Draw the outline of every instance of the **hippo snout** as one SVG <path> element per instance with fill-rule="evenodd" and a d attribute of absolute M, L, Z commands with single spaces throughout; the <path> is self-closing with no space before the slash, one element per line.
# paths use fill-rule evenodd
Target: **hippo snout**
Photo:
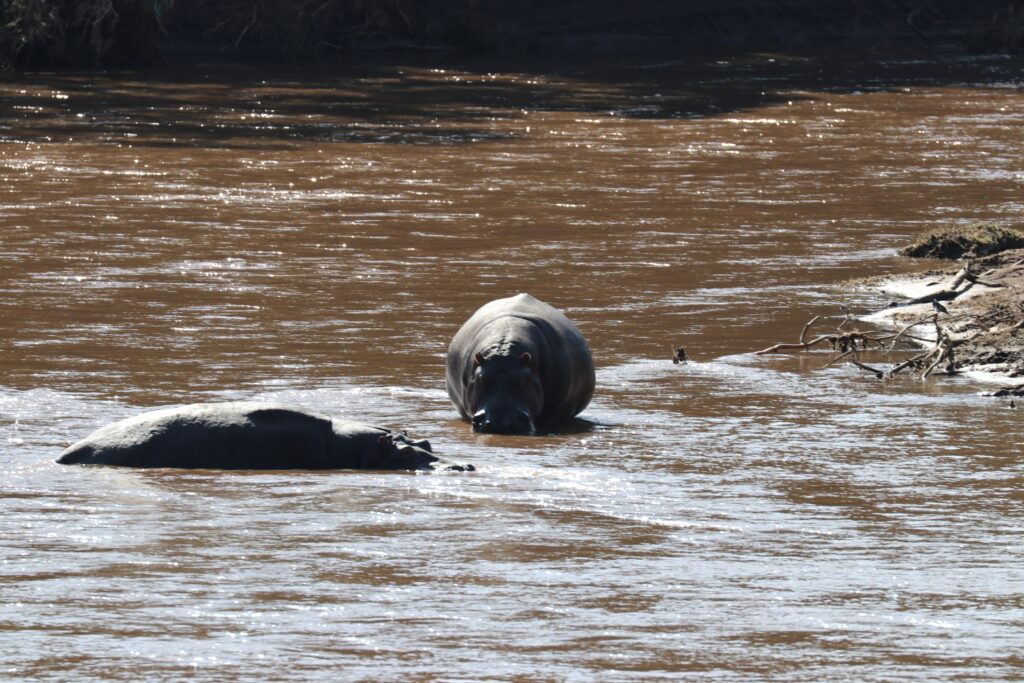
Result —
<path fill-rule="evenodd" d="M 516 410 L 499 413 L 494 411 L 480 410 L 473 415 L 472 424 L 474 431 L 486 433 L 507 434 L 533 434 L 535 429 L 533 421 L 529 413 L 524 410 Z"/>

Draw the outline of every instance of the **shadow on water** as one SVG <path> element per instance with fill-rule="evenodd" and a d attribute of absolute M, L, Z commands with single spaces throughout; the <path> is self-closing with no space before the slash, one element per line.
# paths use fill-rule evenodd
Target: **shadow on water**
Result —
<path fill-rule="evenodd" d="M 701 118 L 764 107 L 781 102 L 813 98 L 809 91 L 854 92 L 904 87 L 973 83 L 981 86 L 973 60 L 839 54 L 807 56 L 741 52 L 707 56 L 631 58 L 611 65 L 560 59 L 556 63 L 519 58 L 463 61 L 456 58 L 390 55 L 369 63 L 351 62 L 300 67 L 209 64 L 151 70 L 123 70 L 98 73 L 56 72 L 19 74 L 2 86 L 9 107 L 0 120 L 0 142 L 59 142 L 73 139 L 117 142 L 137 146 L 173 146 L 242 149 L 314 142 L 445 144 L 510 139 L 526 134 L 497 129 L 492 122 L 520 118 L 530 111 L 558 111 L 649 119 Z M 993 84 L 1011 76 L 1013 63 L 995 61 L 984 77 Z"/>
<path fill-rule="evenodd" d="M 582 435 L 615 426 L 613 422 L 595 420 L 577 416 L 567 423 L 552 425 L 545 425 L 537 429 L 536 433 L 532 435 L 512 434 L 499 434 L 474 431 L 472 427 L 466 420 L 447 420 L 447 426 L 456 433 L 463 432 L 470 434 L 479 441 L 487 442 L 492 441 L 501 442 L 508 439 L 517 439 L 544 438 L 562 436 Z"/>
<path fill-rule="evenodd" d="M 597 430 L 610 428 L 613 424 L 606 422 L 602 422 L 581 417 L 576 417 L 568 423 L 540 430 L 539 435 L 546 436 L 577 435 L 590 433 Z"/>

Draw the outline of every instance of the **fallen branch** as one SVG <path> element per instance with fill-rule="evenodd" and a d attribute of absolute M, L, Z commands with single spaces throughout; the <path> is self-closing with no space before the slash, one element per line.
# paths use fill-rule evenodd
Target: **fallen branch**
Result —
<path fill-rule="evenodd" d="M 930 356 L 934 356 L 933 360 L 924 371 L 921 376 L 926 377 L 932 373 L 938 365 L 948 358 L 951 353 L 953 345 L 951 339 L 943 334 L 937 342 L 935 346 L 930 353 Z M 946 372 L 950 371 L 949 365 Z"/>
<path fill-rule="evenodd" d="M 838 327 L 836 333 L 819 335 L 810 341 L 806 340 L 807 333 L 813 324 L 826 316 L 819 315 L 813 318 L 804 325 L 800 334 L 799 341 L 795 343 L 779 343 L 756 352 L 755 355 L 763 355 L 791 350 L 806 350 L 827 342 L 834 349 L 845 355 L 851 351 L 857 351 L 865 349 L 872 345 L 880 345 L 885 338 L 880 338 L 866 334 L 856 330 L 849 332 L 842 332 L 842 328 L 850 321 L 849 315 L 843 316 L 843 320 Z"/>
<path fill-rule="evenodd" d="M 885 379 L 891 373 L 884 371 L 882 371 L 856 360 L 852 360 L 851 363 L 871 373 L 875 374 L 876 378 L 881 379 Z"/>
<path fill-rule="evenodd" d="M 972 263 L 968 262 L 954 277 L 950 284 L 943 289 L 936 292 L 902 302 L 891 302 L 888 308 L 903 307 L 917 304 L 934 303 L 954 300 L 972 289 L 975 284 L 994 289 L 1007 287 L 1006 285 L 982 280 L 984 276 L 995 271 L 991 269 L 980 276 L 972 273 Z M 960 286 L 966 281 L 968 285 L 960 290 Z"/>
<path fill-rule="evenodd" d="M 942 364 L 946 363 L 946 374 L 955 374 L 953 360 L 957 346 L 970 342 L 984 332 L 980 328 L 971 336 L 964 338 L 955 338 L 940 323 L 939 312 L 933 312 L 906 325 L 893 334 L 870 334 L 858 331 L 843 332 L 841 328 L 851 322 L 850 315 L 845 315 L 836 333 L 826 334 L 807 340 L 807 334 L 813 324 L 826 316 L 816 316 L 803 326 L 797 343 L 779 343 L 756 352 L 756 356 L 791 350 L 807 350 L 827 342 L 838 353 L 822 366 L 826 369 L 844 360 L 882 379 L 888 379 L 897 373 L 909 368 L 917 370 L 922 378 L 937 373 Z M 874 347 L 880 349 L 884 357 L 892 354 L 901 341 L 910 340 L 921 342 L 929 341 L 909 333 L 911 329 L 931 321 L 935 327 L 935 339 L 929 348 L 887 369 L 880 369 L 864 363 L 859 357 L 860 353 Z M 959 321 L 962 316 L 945 316 L 944 321 Z M 958 286 L 967 278 L 958 276 Z M 1024 320 L 1019 324 L 1024 328 Z"/>
<path fill-rule="evenodd" d="M 822 335 L 809 342 L 802 341 L 795 343 L 779 343 L 765 349 L 755 352 L 755 355 L 762 355 L 779 352 L 779 351 L 800 349 L 805 350 L 814 347 L 821 343 L 834 339 L 837 335 Z"/>
<path fill-rule="evenodd" d="M 954 277 L 948 286 L 943 289 L 936 292 L 902 302 L 890 302 L 889 308 L 902 307 L 918 304 L 939 302 L 944 301 L 950 301 L 955 299 L 972 288 L 975 283 L 971 271 L 972 262 L 968 262 Z M 958 289 L 965 280 L 969 282 L 968 286 L 963 289 L 958 291 Z"/>
<path fill-rule="evenodd" d="M 918 367 L 928 358 L 932 355 L 934 349 L 929 349 L 913 357 L 898 364 L 886 372 L 886 379 L 909 367 Z"/>
<path fill-rule="evenodd" d="M 937 321 L 937 313 L 934 313 L 908 324 L 898 331 L 885 353 L 888 354 L 892 352 L 900 339 L 904 337 L 909 330 L 931 320 Z M 911 339 L 919 340 L 919 338 L 907 335 Z"/>
<path fill-rule="evenodd" d="M 820 315 L 813 318 L 805 324 L 800 334 L 799 340 L 800 344 L 805 344 L 806 333 L 812 325 L 823 316 Z"/>
<path fill-rule="evenodd" d="M 923 325 L 929 321 L 938 321 L 938 313 L 933 313 L 904 326 L 893 338 L 893 341 L 886 350 L 886 355 L 892 353 L 899 341 L 905 337 L 917 341 L 926 341 L 919 337 L 915 337 L 906 333 L 914 328 Z"/>
<path fill-rule="evenodd" d="M 844 352 L 828 361 L 823 367 L 824 368 L 830 367 L 830 366 L 847 357 L 855 354 L 857 350 L 851 349 L 845 352 Z"/>

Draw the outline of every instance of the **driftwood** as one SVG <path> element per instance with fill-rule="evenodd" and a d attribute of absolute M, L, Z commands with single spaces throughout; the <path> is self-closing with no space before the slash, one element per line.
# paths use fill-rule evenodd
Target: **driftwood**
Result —
<path fill-rule="evenodd" d="M 843 332 L 842 328 L 849 322 L 849 315 L 844 315 L 836 333 L 820 335 L 809 341 L 805 338 L 811 326 L 826 316 L 817 316 L 804 325 L 797 343 L 779 343 L 756 352 L 757 356 L 789 350 L 806 350 L 824 343 L 830 344 L 832 348 L 844 355 L 868 348 L 871 344 L 879 344 L 881 339 L 857 331 Z"/>
<path fill-rule="evenodd" d="M 809 338 L 809 332 L 814 325 L 825 318 L 836 318 L 841 316 L 816 316 L 803 326 L 797 343 L 777 343 L 754 353 L 760 355 L 797 350 L 807 350 L 826 344 L 830 345 L 836 354 L 822 366 L 829 367 L 845 360 L 851 364 L 882 379 L 888 379 L 897 373 L 908 369 L 924 377 L 935 374 L 956 374 L 956 354 L 959 347 L 969 344 L 995 324 L 1008 325 L 1005 313 L 986 315 L 951 315 L 942 302 L 954 301 L 976 285 L 992 288 L 1003 288 L 1005 284 L 984 279 L 990 275 L 1000 276 L 994 268 L 980 275 L 974 272 L 972 262 L 968 262 L 943 288 L 930 294 L 903 302 L 890 304 L 890 308 L 932 303 L 932 310 L 929 314 L 906 324 L 894 333 L 876 332 L 864 332 L 850 328 L 854 321 L 848 310 L 844 308 L 844 315 L 834 331 Z M 901 345 L 905 347 L 912 342 L 927 346 L 924 350 L 903 361 L 888 361 Z M 892 365 L 882 369 L 865 363 L 860 354 L 873 349 Z M 911 334 L 912 330 L 930 322 L 935 327 L 934 339 L 927 339 Z M 1024 302 L 1018 301 L 1021 312 L 1020 317 L 1010 324 L 1009 330 L 1024 329 Z"/>
<path fill-rule="evenodd" d="M 890 303 L 889 307 L 903 307 L 917 304 L 930 303 L 953 300 L 972 288 L 975 282 L 971 275 L 971 263 L 969 263 L 955 275 L 953 280 L 943 289 L 936 292 L 903 302 L 894 302 Z M 969 284 L 963 290 L 959 289 L 960 285 L 966 280 Z"/>
<path fill-rule="evenodd" d="M 808 341 L 807 334 L 812 325 L 827 316 L 817 316 L 805 324 L 797 343 L 780 343 L 756 352 L 756 356 L 792 350 L 807 350 L 826 343 L 837 353 L 822 366 L 829 367 L 843 360 L 874 375 L 880 379 L 887 379 L 899 372 L 909 368 L 918 372 L 923 377 L 934 374 L 956 374 L 953 362 L 957 345 L 973 340 L 981 331 L 977 331 L 969 337 L 961 339 L 952 337 L 939 322 L 938 312 L 908 324 L 894 333 L 868 333 L 857 330 L 843 331 L 842 327 L 850 322 L 849 315 L 843 316 L 843 321 L 835 333 L 819 335 Z M 875 349 L 884 357 L 890 356 L 901 343 L 926 342 L 924 338 L 908 333 L 911 329 L 930 321 L 935 325 L 936 337 L 929 348 L 884 370 L 867 364 L 859 357 L 862 352 Z"/>
<path fill-rule="evenodd" d="M 837 317 L 820 315 L 813 318 L 805 324 L 800 334 L 799 341 L 794 343 L 779 343 L 756 352 L 755 355 L 763 355 L 791 350 L 807 350 L 826 343 L 840 354 L 828 362 L 826 366 L 834 363 L 844 357 L 856 354 L 873 346 L 882 347 L 884 342 L 898 335 L 878 335 L 865 333 L 858 330 L 845 331 L 845 327 L 850 324 L 852 320 L 849 313 L 839 316 L 841 320 L 834 333 L 821 334 L 808 341 L 807 336 L 810 329 L 814 324 L 823 319 Z"/>
<path fill-rule="evenodd" d="M 998 283 L 983 280 L 980 276 L 973 273 L 973 262 L 969 261 L 966 265 L 954 275 L 953 279 L 946 287 L 939 291 L 903 302 L 892 302 L 888 307 L 903 307 L 918 304 L 951 301 L 957 298 L 973 288 L 976 284 L 991 288 L 1001 288 L 1006 286 Z M 960 288 L 964 282 L 968 283 L 966 287 Z M 984 274 L 994 272 L 990 270 Z"/>

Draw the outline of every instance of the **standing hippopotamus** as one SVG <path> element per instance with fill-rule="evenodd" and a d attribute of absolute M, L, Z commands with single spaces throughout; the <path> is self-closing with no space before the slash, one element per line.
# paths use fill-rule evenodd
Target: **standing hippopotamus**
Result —
<path fill-rule="evenodd" d="M 499 433 L 533 433 L 538 425 L 551 426 L 568 422 L 588 405 L 595 388 L 595 371 L 589 347 L 578 329 L 559 311 L 527 294 L 493 301 L 481 307 L 458 331 L 448 349 L 446 369 L 446 385 L 449 396 L 463 418 L 471 421 L 475 431 Z"/>
<path fill-rule="evenodd" d="M 444 461 L 433 455 L 428 441 L 411 441 L 404 434 L 358 422 L 340 420 L 320 415 L 297 406 L 271 402 L 245 401 L 191 405 L 150 411 L 103 427 L 66 449 L 56 462 L 64 464 L 88 464 L 121 466 L 220 469 L 307 469 L 431 470 L 437 465 L 450 470 L 474 470 L 471 465 L 463 466 Z"/>

